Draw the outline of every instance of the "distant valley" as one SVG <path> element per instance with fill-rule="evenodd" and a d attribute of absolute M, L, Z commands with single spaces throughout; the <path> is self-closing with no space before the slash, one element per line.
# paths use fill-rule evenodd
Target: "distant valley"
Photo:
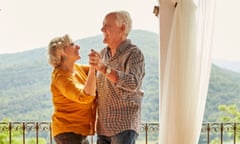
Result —
<path fill-rule="evenodd" d="M 50 81 L 50 77 L 52 69 L 47 61 L 47 47 L 43 47 L 27 51 L 10 54 L 0 54 L 0 100 L 0 119 L 7 118 L 13 121 L 50 121 L 53 108 L 52 106 L 51 95 L 49 88 Z M 143 85 L 145 93 L 143 101 L 142 116 L 143 122 L 158 122 L 159 116 L 159 38 L 156 33 L 140 30 L 135 30 L 131 33 L 130 37 L 134 43 L 140 47 L 144 53 L 146 62 L 146 74 Z M 239 104 L 240 100 L 240 64 L 236 63 L 232 68 L 227 64 L 223 64 L 223 62 L 214 62 L 212 68 L 208 94 L 205 113 L 204 116 L 204 121 L 216 121 L 221 114 L 216 107 L 220 104 L 228 104 L 235 103 Z M 80 53 L 82 58 L 78 63 L 87 63 L 87 55 L 90 49 L 94 48 L 98 50 L 105 46 L 102 43 L 102 35 L 81 39 L 75 42 L 81 45 Z"/>

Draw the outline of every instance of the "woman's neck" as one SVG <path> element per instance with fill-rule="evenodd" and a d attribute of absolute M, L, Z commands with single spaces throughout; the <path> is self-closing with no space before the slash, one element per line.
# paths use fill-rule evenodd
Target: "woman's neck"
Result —
<path fill-rule="evenodd" d="M 73 73 L 74 71 L 74 63 L 69 64 L 65 63 L 64 63 L 58 67 L 60 68 L 59 69 Z"/>

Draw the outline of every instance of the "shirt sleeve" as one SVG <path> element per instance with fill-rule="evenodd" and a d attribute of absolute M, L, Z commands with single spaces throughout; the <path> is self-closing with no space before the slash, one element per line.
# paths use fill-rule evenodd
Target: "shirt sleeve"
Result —
<path fill-rule="evenodd" d="M 125 66 L 126 71 L 125 72 L 121 71 L 116 71 L 118 76 L 118 82 L 116 83 L 117 87 L 124 89 L 128 91 L 134 92 L 138 92 L 136 91 L 139 90 L 142 83 L 142 80 L 145 74 L 145 67 L 144 56 L 140 50 L 138 49 L 134 49 L 136 50 L 130 53 L 129 57 L 126 62 L 126 68 Z"/>

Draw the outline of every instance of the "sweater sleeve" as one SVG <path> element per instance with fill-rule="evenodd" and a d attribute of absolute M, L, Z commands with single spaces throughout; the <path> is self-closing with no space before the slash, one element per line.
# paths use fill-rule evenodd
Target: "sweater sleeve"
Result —
<path fill-rule="evenodd" d="M 77 82 L 71 74 L 65 74 L 63 75 L 57 75 L 55 78 L 55 85 L 59 91 L 60 91 L 62 95 L 71 100 L 81 104 L 87 104 L 92 103 L 92 102 L 95 98 L 95 96 L 91 96 L 86 94 L 83 89 L 84 88 L 84 84 Z"/>

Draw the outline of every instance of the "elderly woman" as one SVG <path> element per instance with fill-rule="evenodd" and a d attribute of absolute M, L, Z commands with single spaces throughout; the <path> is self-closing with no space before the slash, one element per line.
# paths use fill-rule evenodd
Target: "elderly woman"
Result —
<path fill-rule="evenodd" d="M 96 109 L 95 96 L 96 86 L 95 69 L 86 65 L 81 65 L 74 63 L 80 59 L 79 52 L 80 47 L 71 40 L 68 35 L 63 35 L 65 36 L 55 38 L 50 41 L 48 49 L 49 58 L 49 62 L 53 67 L 51 84 L 52 102 L 53 100 L 54 111 L 52 117 L 52 132 L 54 139 L 57 144 L 88 144 L 87 135 L 94 135 L 95 129 L 95 121 Z"/>

